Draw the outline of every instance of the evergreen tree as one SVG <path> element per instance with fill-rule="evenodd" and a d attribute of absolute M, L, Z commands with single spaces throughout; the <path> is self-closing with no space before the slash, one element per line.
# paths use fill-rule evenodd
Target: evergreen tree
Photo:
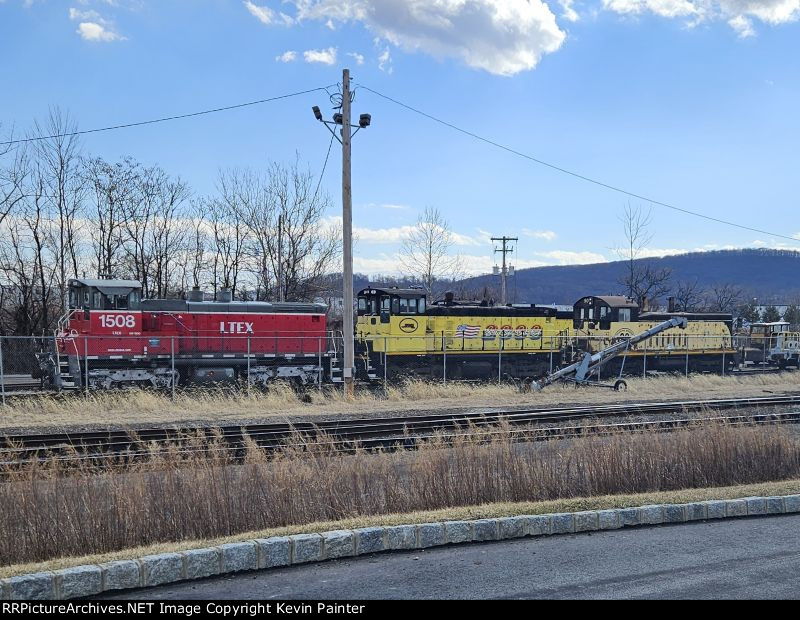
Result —
<path fill-rule="evenodd" d="M 800 325 L 800 309 L 797 304 L 790 304 L 787 308 L 784 314 L 784 320 L 788 322 L 794 326 Z"/>
<path fill-rule="evenodd" d="M 739 316 L 745 321 L 750 323 L 759 322 L 761 319 L 761 317 L 757 306 L 751 302 L 752 303 L 746 303 L 739 307 L 738 312 Z"/>
<path fill-rule="evenodd" d="M 764 322 L 777 322 L 781 320 L 781 316 L 779 311 L 774 305 L 770 305 L 765 308 L 764 312 L 762 317 Z"/>

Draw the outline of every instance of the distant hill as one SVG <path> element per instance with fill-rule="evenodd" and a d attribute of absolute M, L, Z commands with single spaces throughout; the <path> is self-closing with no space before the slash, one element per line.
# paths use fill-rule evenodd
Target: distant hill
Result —
<path fill-rule="evenodd" d="M 637 261 L 649 263 L 658 268 L 670 268 L 673 288 L 681 281 L 697 281 L 704 290 L 713 285 L 734 284 L 742 289 L 744 299 L 758 297 L 760 303 L 775 303 L 797 301 L 800 297 L 800 252 L 762 249 L 744 249 L 693 253 L 658 258 L 648 258 Z M 517 270 L 515 276 L 509 279 L 509 300 L 521 302 L 571 304 L 584 295 L 625 294 L 624 287 L 618 284 L 628 264 L 624 260 L 606 263 L 568 266 L 552 266 Z M 474 293 L 488 287 L 493 291 L 499 290 L 499 276 L 486 275 L 467 279 L 455 286 Z"/>

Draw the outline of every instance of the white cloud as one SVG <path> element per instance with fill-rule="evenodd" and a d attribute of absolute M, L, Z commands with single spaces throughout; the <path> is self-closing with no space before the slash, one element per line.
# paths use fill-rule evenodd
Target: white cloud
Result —
<path fill-rule="evenodd" d="M 562 10 L 562 17 L 568 21 L 573 22 L 579 21 L 580 17 L 578 13 L 574 10 L 573 5 L 574 4 L 573 0 L 559 0 Z"/>
<path fill-rule="evenodd" d="M 524 235 L 534 238 L 541 239 L 548 241 L 552 241 L 558 236 L 555 232 L 547 230 L 543 231 L 524 229 L 522 231 Z"/>
<path fill-rule="evenodd" d="M 381 53 L 378 58 L 378 66 L 380 70 L 385 72 L 392 75 L 393 71 L 392 60 L 390 50 L 387 46 Z"/>
<path fill-rule="evenodd" d="M 259 6 L 248 0 L 244 0 L 243 4 L 251 14 L 264 24 L 271 24 L 274 19 L 274 11 L 265 6 Z"/>
<path fill-rule="evenodd" d="M 243 3 L 247 10 L 262 23 L 266 25 L 270 25 L 274 23 L 281 23 L 282 25 L 289 26 L 293 24 L 295 20 L 290 16 L 281 12 L 277 13 L 277 17 L 275 11 L 266 6 L 260 6 L 255 4 L 249 0 L 244 0 Z"/>
<path fill-rule="evenodd" d="M 297 56 L 297 51 L 289 50 L 278 56 L 275 57 L 276 61 L 286 63 L 292 62 L 296 60 Z"/>
<path fill-rule="evenodd" d="M 320 63 L 328 65 L 332 65 L 336 63 L 337 59 L 337 48 L 329 47 L 330 48 L 319 50 L 308 50 L 303 53 L 304 58 L 307 63 Z"/>
<path fill-rule="evenodd" d="M 554 250 L 552 251 L 535 253 L 535 255 L 549 260 L 547 264 L 564 265 L 570 265 L 600 263 L 607 262 L 607 258 L 601 254 L 591 252 L 581 251 Z"/>
<path fill-rule="evenodd" d="M 112 30 L 110 30 L 101 24 L 93 22 L 81 22 L 78 27 L 77 32 L 84 40 L 96 42 L 109 42 L 121 40 L 125 40 L 125 38 Z"/>
<path fill-rule="evenodd" d="M 357 65 L 363 65 L 365 60 L 364 56 L 360 53 L 350 52 L 351 53 L 347 53 L 347 56 L 351 57 L 355 60 Z"/>
<path fill-rule="evenodd" d="M 606 9 L 622 14 L 637 14 L 649 13 L 668 18 L 690 18 L 686 25 L 693 26 L 705 21 L 724 20 L 742 38 L 756 35 L 752 20 L 757 19 L 762 22 L 773 25 L 789 23 L 800 19 L 800 0 L 603 0 L 603 5 Z"/>
<path fill-rule="evenodd" d="M 76 31 L 84 40 L 95 42 L 108 42 L 125 40 L 125 37 L 119 34 L 114 27 L 112 22 L 103 18 L 97 11 L 91 10 L 82 10 L 71 7 L 69 10 L 69 19 L 73 21 L 81 20 Z"/>
<path fill-rule="evenodd" d="M 728 20 L 728 24 L 736 31 L 739 37 L 744 38 L 750 37 L 755 35 L 755 32 L 752 26 L 752 22 L 749 18 L 739 15 Z"/>
<path fill-rule="evenodd" d="M 560 48 L 567 34 L 558 27 L 555 15 L 544 0 L 389 0 L 286 0 L 296 6 L 296 21 L 312 20 L 333 24 L 340 22 L 357 22 L 362 24 L 379 38 L 407 51 L 420 52 L 439 58 L 456 58 L 472 68 L 500 75 L 511 75 L 534 68 L 545 54 L 554 52 Z"/>

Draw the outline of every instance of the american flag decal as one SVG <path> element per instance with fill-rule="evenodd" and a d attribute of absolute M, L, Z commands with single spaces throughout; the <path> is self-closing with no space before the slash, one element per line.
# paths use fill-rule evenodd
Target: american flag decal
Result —
<path fill-rule="evenodd" d="M 456 336 L 464 338 L 475 338 L 479 337 L 480 333 L 480 326 L 475 326 L 464 324 L 460 324 L 456 329 Z"/>

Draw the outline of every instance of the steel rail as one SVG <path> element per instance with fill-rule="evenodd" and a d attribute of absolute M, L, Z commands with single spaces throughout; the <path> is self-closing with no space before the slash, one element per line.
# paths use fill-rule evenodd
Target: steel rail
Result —
<path fill-rule="evenodd" d="M 425 434 L 469 427 L 482 427 L 506 423 L 510 425 L 524 425 L 554 423 L 569 419 L 622 416 L 672 414 L 691 411 L 742 408 L 788 406 L 800 403 L 800 395 L 783 395 L 767 397 L 660 402 L 496 411 L 397 417 L 268 424 L 215 426 L 177 429 L 164 428 L 70 433 L 10 435 L 0 438 L 0 449 L 7 458 L 14 454 L 22 455 L 34 452 L 62 453 L 71 451 L 88 453 L 109 452 L 122 454 L 149 444 L 184 444 L 196 439 L 212 440 L 217 437 L 240 449 L 248 439 L 262 445 L 276 447 L 298 436 L 306 438 L 328 436 L 344 441 L 352 442 L 401 434 L 405 436 Z"/>

